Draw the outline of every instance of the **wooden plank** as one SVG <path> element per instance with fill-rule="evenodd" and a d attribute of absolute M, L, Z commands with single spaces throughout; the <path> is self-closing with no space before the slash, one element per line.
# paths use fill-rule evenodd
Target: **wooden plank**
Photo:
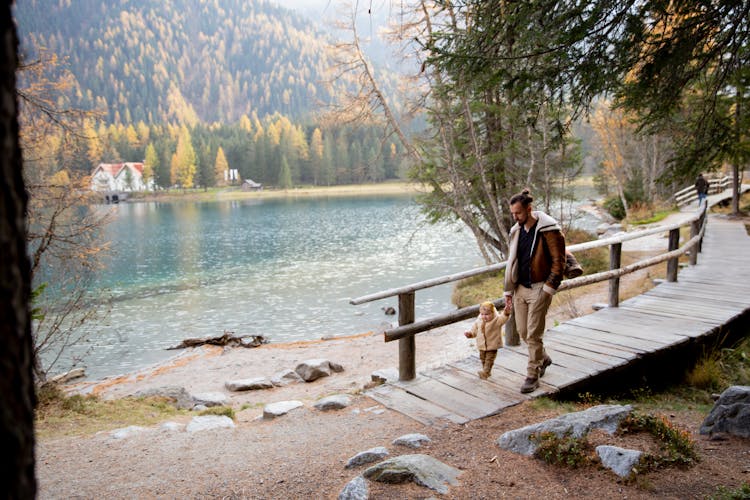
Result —
<path fill-rule="evenodd" d="M 695 284 L 679 281 L 675 283 L 662 283 L 648 291 L 647 293 L 671 293 L 683 296 L 697 297 L 710 302 L 717 301 L 721 302 L 723 301 L 736 302 L 747 306 L 747 302 L 744 296 L 738 296 L 734 288 L 733 284 L 700 284 L 699 286 Z M 750 285 L 747 292 L 750 294 Z"/>
<path fill-rule="evenodd" d="M 614 344 L 642 349 L 651 352 L 656 349 L 681 342 L 686 340 L 687 336 L 669 333 L 665 325 L 647 325 L 637 322 L 623 324 L 615 321 L 599 318 L 593 315 L 576 318 L 565 323 L 565 325 L 579 327 L 589 330 L 588 337 L 596 337 Z M 601 334 L 612 334 L 615 338 Z"/>
<path fill-rule="evenodd" d="M 629 361 L 637 358 L 638 354 L 630 350 L 604 342 L 596 342 L 592 340 L 571 335 L 567 335 L 560 331 L 561 335 L 554 336 L 554 341 L 574 349 L 597 353 L 621 359 L 625 361 Z"/>
<path fill-rule="evenodd" d="M 582 358 L 586 361 L 593 361 L 610 368 L 622 365 L 627 363 L 627 359 L 633 359 L 631 358 L 620 357 L 573 346 L 564 342 L 561 335 L 552 336 L 546 334 L 545 345 L 548 353 L 552 353 L 561 352 L 570 355 Z"/>
<path fill-rule="evenodd" d="M 609 344 L 632 352 L 636 354 L 641 354 L 653 352 L 661 348 L 664 344 L 626 336 L 608 332 L 603 330 L 592 329 L 585 326 L 567 322 L 556 327 L 568 335 L 574 336 L 594 342 Z"/>
<path fill-rule="evenodd" d="M 407 382 L 397 382 L 392 385 L 403 388 L 408 393 L 448 409 L 452 412 L 470 419 L 476 419 L 491 415 L 498 411 L 497 407 L 476 397 L 447 385 L 435 379 L 421 377 L 413 381 Z"/>
<path fill-rule="evenodd" d="M 472 376 L 466 372 L 457 368 L 446 365 L 422 373 L 424 375 L 439 380 L 443 383 L 489 402 L 497 406 L 498 410 L 506 407 L 515 405 L 524 400 L 517 394 L 513 394 L 508 391 L 503 390 L 499 390 L 476 376 Z"/>
<path fill-rule="evenodd" d="M 651 313 L 637 309 L 619 309 L 610 317 L 609 322 L 613 325 L 624 323 L 648 326 L 641 337 L 653 339 L 655 331 L 662 335 L 676 335 L 680 337 L 693 337 L 705 334 L 713 330 L 715 321 L 701 322 L 685 316 L 674 316 L 666 317 L 662 315 Z M 616 333 L 633 334 L 632 329 L 624 332 L 616 326 L 609 329 Z M 666 342 L 679 342 L 679 338 L 663 337 L 662 340 Z M 617 319 L 618 315 L 629 319 L 625 321 Z M 587 320 L 583 320 L 574 324 L 582 324 Z M 600 311 L 594 314 L 598 315 Z"/>
<path fill-rule="evenodd" d="M 544 342 L 547 353 L 553 360 L 553 366 L 558 365 L 579 373 L 581 377 L 588 376 L 598 372 L 603 368 L 607 368 L 607 366 L 593 361 L 590 363 L 586 363 L 584 359 L 579 357 L 572 357 L 561 352 L 556 357 L 552 357 L 553 352 L 549 352 L 549 347 L 547 342 Z M 520 354 L 526 355 L 525 346 L 512 346 L 505 349 L 515 350 Z"/>
<path fill-rule="evenodd" d="M 735 312 L 738 308 L 731 304 L 726 303 L 722 304 L 712 304 L 697 298 L 691 299 L 662 297 L 648 292 L 639 296 L 629 299 L 625 301 L 632 305 L 645 305 L 659 307 L 663 307 L 670 310 L 690 313 L 691 312 L 696 313 L 692 316 L 715 313 Z"/>
<path fill-rule="evenodd" d="M 542 395 L 549 394 L 557 392 L 557 388 L 541 381 L 539 389 L 529 394 L 522 394 L 519 390 L 525 378 L 525 367 L 523 374 L 516 373 L 502 366 L 496 364 L 493 370 L 492 376 L 483 382 L 496 386 L 500 390 L 517 395 L 522 401 L 528 399 Z M 480 367 L 479 357 L 473 356 L 468 357 L 448 364 L 465 372 L 470 375 L 475 374 Z"/>
<path fill-rule="evenodd" d="M 620 307 L 623 309 L 633 309 L 643 311 L 648 311 L 662 316 L 682 318 L 689 317 L 695 321 L 707 323 L 724 323 L 739 315 L 742 311 L 730 311 L 714 309 L 697 305 L 681 303 L 680 301 L 662 299 L 655 297 L 640 296 L 623 301 Z"/>
<path fill-rule="evenodd" d="M 407 393 L 402 389 L 386 384 L 367 391 L 363 394 L 393 410 L 401 413 L 425 425 L 436 426 L 443 426 L 448 422 L 460 424 L 467 423 L 470 419 L 450 411 L 443 407 L 434 404 Z"/>

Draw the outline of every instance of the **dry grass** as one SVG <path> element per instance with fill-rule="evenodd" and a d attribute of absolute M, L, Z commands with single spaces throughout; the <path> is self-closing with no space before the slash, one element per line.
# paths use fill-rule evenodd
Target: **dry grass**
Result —
<path fill-rule="evenodd" d="M 86 396 L 78 395 L 68 396 L 55 386 L 48 386 L 39 390 L 37 396 L 39 401 L 36 409 L 35 430 L 39 438 L 55 438 L 65 436 L 79 436 L 90 435 L 103 430 L 110 430 L 131 425 L 148 426 L 161 422 L 170 417 L 188 413 L 183 410 L 177 410 L 167 398 L 154 397 L 144 398 L 128 398 L 109 400 L 104 400 L 92 395 Z"/>

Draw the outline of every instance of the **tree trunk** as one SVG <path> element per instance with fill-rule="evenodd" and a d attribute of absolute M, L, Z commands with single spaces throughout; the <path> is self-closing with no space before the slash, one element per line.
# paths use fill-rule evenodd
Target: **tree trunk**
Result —
<path fill-rule="evenodd" d="M 32 370 L 32 346 L 30 308 L 30 267 L 26 251 L 25 218 L 27 198 L 23 180 L 15 88 L 15 74 L 18 64 L 18 42 L 11 12 L 11 2 L 3 2 L 0 8 L 0 104 L 0 246 L 3 250 L 3 261 L 0 267 L 0 377 L 0 447 L 3 451 L 0 460 L 0 480 L 7 498 L 34 498 L 36 494 L 33 421 L 35 400 Z"/>

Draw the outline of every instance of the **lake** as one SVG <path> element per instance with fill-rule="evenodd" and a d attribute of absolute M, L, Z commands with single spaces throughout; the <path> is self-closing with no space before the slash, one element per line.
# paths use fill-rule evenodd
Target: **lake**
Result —
<path fill-rule="evenodd" d="M 70 350 L 70 356 L 80 356 L 87 351 L 84 364 L 89 378 L 95 379 L 130 372 L 164 360 L 177 353 L 166 349 L 189 337 L 220 336 L 225 330 L 241 334 L 260 334 L 275 343 L 361 333 L 397 325 L 397 317 L 385 315 L 383 307 L 397 307 L 397 297 L 357 306 L 347 303 L 352 298 L 484 265 L 471 233 L 460 225 L 427 224 L 411 196 L 387 195 L 368 197 L 293 198 L 206 202 L 148 203 L 125 203 L 106 207 L 114 215 L 104 234 L 112 243 L 113 252 L 93 287 L 107 290 L 112 299 L 111 311 L 103 322 L 85 324 L 89 341 Z M 451 311 L 452 283 L 416 293 L 416 320 Z M 585 224 L 579 214 L 575 225 Z"/>
<path fill-rule="evenodd" d="M 471 233 L 454 225 L 427 225 L 411 196 L 378 196 L 228 201 L 197 203 L 130 203 L 111 206 L 114 218 L 105 230 L 115 252 L 97 278 L 97 286 L 110 290 L 113 299 L 111 312 L 104 323 L 87 325 L 89 341 L 71 354 L 89 350 L 84 362 L 90 379 L 132 371 L 168 358 L 177 352 L 164 349 L 187 338 L 220 335 L 226 330 L 241 334 L 262 334 L 273 343 L 361 333 L 397 323 L 397 317 L 384 315 L 383 307 L 397 305 L 396 297 L 355 307 L 347 303 L 351 298 L 483 265 Z M 451 310 L 451 284 L 417 292 L 416 316 L 419 320 Z"/>

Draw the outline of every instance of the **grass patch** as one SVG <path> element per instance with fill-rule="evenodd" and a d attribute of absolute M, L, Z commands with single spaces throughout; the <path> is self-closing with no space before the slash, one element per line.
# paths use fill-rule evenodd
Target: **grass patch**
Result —
<path fill-rule="evenodd" d="M 235 421 L 235 412 L 233 408 L 228 406 L 216 406 L 214 407 L 210 407 L 200 412 L 199 416 L 211 415 L 220 416 L 226 416 Z"/>
<path fill-rule="evenodd" d="M 656 223 L 661 221 L 671 214 L 676 212 L 672 209 L 662 209 L 643 213 L 639 212 L 633 215 L 633 217 L 628 219 L 629 224 L 636 225 L 643 225 Z"/>
<path fill-rule="evenodd" d="M 37 391 L 38 404 L 35 413 L 35 430 L 38 437 L 42 438 L 87 435 L 106 430 L 111 430 L 132 425 L 146 426 L 153 425 L 173 416 L 187 414 L 187 410 L 178 410 L 173 406 L 168 398 L 160 397 L 138 398 L 128 398 L 109 400 L 104 400 L 92 395 L 65 395 L 58 386 L 46 386 Z"/>
<path fill-rule="evenodd" d="M 744 483 L 738 488 L 734 489 L 730 489 L 723 486 L 719 486 L 715 494 L 708 497 L 711 500 L 741 500 L 750 499 L 750 484 Z"/>
<path fill-rule="evenodd" d="M 503 295 L 504 270 L 498 273 L 480 275 L 467 278 L 458 282 L 453 291 L 451 300 L 456 307 L 461 308 L 482 303 L 484 301 L 497 299 Z"/>

